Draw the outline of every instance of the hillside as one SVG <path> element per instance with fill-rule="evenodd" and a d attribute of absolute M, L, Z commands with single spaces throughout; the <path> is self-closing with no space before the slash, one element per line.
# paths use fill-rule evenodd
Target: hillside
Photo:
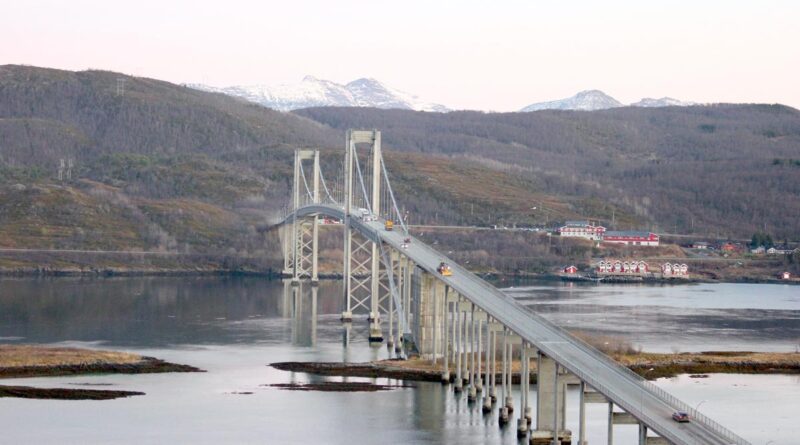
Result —
<path fill-rule="evenodd" d="M 650 109 L 626 108 L 587 113 L 553 111 L 501 114 L 465 112 L 439 113 L 351 108 L 318 108 L 283 114 L 217 93 L 203 92 L 165 82 L 100 71 L 73 72 L 22 66 L 1 66 L 0 79 L 0 249 L 62 249 L 147 251 L 218 257 L 217 266 L 232 257 L 263 259 L 268 264 L 278 264 L 277 241 L 260 230 L 276 217 L 287 201 L 294 147 L 323 147 L 325 171 L 332 177 L 338 168 L 346 128 L 381 128 L 388 169 L 398 198 L 416 224 L 513 225 L 550 225 L 566 219 L 593 218 L 622 229 L 637 227 L 748 237 L 765 224 L 776 239 L 797 238 L 800 209 L 800 119 L 796 110 L 778 106 L 729 106 Z M 71 178 L 58 179 L 59 159 L 73 159 Z"/>
<path fill-rule="evenodd" d="M 624 229 L 643 225 L 659 231 L 739 237 L 749 237 L 753 232 L 765 229 L 779 238 L 800 239 L 800 124 L 800 111 L 780 105 L 720 105 L 710 106 L 650 108 L 628 107 L 592 112 L 558 111 L 494 114 L 474 112 L 424 113 L 399 110 L 368 110 L 348 108 L 313 108 L 294 112 L 340 130 L 353 127 L 382 128 L 384 145 L 394 150 L 443 155 L 456 159 L 472 159 L 499 171 L 517 170 L 543 194 L 587 201 L 584 215 Z M 629 227 L 612 212 L 612 205 L 637 215 Z"/>
<path fill-rule="evenodd" d="M 325 148 L 324 166 L 328 172 L 335 171 L 345 133 L 296 115 L 273 111 L 219 94 L 203 92 L 165 82 L 100 71 L 73 72 L 20 66 L 0 66 L 0 209 L 0 248 L 152 251 L 268 258 L 277 263 L 277 245 L 260 230 L 277 215 L 288 200 L 293 148 L 309 146 Z M 418 221 L 462 222 L 507 220 L 524 221 L 527 199 L 552 203 L 553 214 L 572 218 L 579 214 L 563 201 L 537 193 L 532 183 L 512 173 L 499 172 L 476 163 L 389 152 L 385 155 L 399 195 Z M 75 162 L 70 178 L 58 179 L 59 159 L 71 159 Z M 495 182 L 512 198 L 499 201 L 484 184 Z M 451 175 L 457 170 L 482 181 L 472 182 Z M 123 91 L 117 91 L 118 78 L 124 81 Z M 430 184 L 450 184 L 446 187 L 435 187 Z M 473 197 L 474 207 L 465 205 Z"/>

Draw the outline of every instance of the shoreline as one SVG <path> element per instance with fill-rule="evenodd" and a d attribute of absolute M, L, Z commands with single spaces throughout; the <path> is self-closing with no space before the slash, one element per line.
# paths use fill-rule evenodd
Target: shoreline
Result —
<path fill-rule="evenodd" d="M 113 390 L 76 389 L 66 388 L 39 388 L 24 386 L 10 386 L 0 385 L 0 398 L 46 399 L 49 400 L 110 400 L 135 396 L 144 395 L 146 393 L 135 391 Z"/>
<path fill-rule="evenodd" d="M 9 277 L 114 277 L 261 277 L 271 280 L 289 279 L 293 276 L 271 269 L 260 271 L 254 270 L 200 269 L 157 269 L 101 268 L 59 268 L 45 267 L 23 268 L 0 268 L 0 278 Z M 564 276 L 552 273 L 517 273 L 473 272 L 481 278 L 493 282 L 500 282 L 504 280 L 527 280 L 584 283 L 598 285 L 610 284 L 615 285 L 625 284 L 636 285 L 675 285 L 727 283 L 732 284 L 777 284 L 800 285 L 800 279 L 784 280 L 776 278 L 742 276 L 735 279 L 687 278 L 646 279 L 640 280 L 611 280 L 597 281 Z M 319 280 L 342 280 L 342 273 L 325 273 L 319 275 Z"/>
<path fill-rule="evenodd" d="M 649 380 L 674 377 L 678 375 L 687 374 L 701 378 L 713 373 L 742 374 L 800 374 L 800 353 L 770 353 L 710 351 L 698 353 L 664 354 L 647 353 L 622 355 L 612 354 L 614 360 Z M 379 378 L 432 382 L 440 382 L 443 369 L 441 364 L 434 366 L 429 361 L 418 358 L 412 358 L 407 360 L 392 359 L 369 362 L 352 363 L 334 362 L 278 362 L 267 365 L 276 369 L 293 372 L 302 372 L 321 376 Z M 519 362 L 515 360 L 512 364 L 512 383 L 520 383 Z M 535 364 L 531 364 L 531 383 L 536 383 Z M 451 365 L 451 381 L 454 373 Z"/>
<path fill-rule="evenodd" d="M 171 363 L 157 358 L 112 351 L 21 345 L 1 344 L 0 349 L 0 379 L 121 374 L 141 374 L 183 372 L 206 372 L 193 366 Z M 0 384 L 0 398 L 9 397 L 35 399 L 80 400 L 106 400 L 145 394 L 137 391 L 107 390 L 76 388 L 42 388 Z"/>
<path fill-rule="evenodd" d="M 140 362 L 128 363 L 100 363 L 44 365 L 0 367 L 0 379 L 44 377 L 73 376 L 96 374 L 145 374 L 179 372 L 205 372 L 193 366 L 171 363 L 152 357 L 143 357 Z"/>

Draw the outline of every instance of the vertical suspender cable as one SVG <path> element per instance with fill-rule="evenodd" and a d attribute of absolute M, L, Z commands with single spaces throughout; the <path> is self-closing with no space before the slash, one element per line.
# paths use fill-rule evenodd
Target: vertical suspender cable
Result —
<path fill-rule="evenodd" d="M 394 210 L 398 216 L 398 218 L 405 233 L 408 234 L 408 228 L 400 212 L 392 189 L 390 183 L 387 171 L 385 164 L 381 158 L 381 166 L 383 174 L 386 179 L 388 192 L 391 198 L 392 203 Z"/>
<path fill-rule="evenodd" d="M 360 165 L 355 147 L 353 147 L 353 154 L 355 159 L 356 167 L 357 172 L 363 195 L 366 201 L 366 208 L 372 213 L 371 205 L 367 194 Z"/>

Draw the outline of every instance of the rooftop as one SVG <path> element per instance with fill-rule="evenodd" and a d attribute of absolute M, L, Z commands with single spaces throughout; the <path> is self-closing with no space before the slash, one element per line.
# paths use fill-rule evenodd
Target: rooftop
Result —
<path fill-rule="evenodd" d="M 642 237 L 646 238 L 650 236 L 652 232 L 644 231 L 606 231 L 604 235 L 606 237 Z"/>

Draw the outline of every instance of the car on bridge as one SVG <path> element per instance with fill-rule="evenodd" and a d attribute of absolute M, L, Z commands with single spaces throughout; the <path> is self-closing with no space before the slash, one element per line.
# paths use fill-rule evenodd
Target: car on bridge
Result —
<path fill-rule="evenodd" d="M 377 217 L 371 213 L 368 209 L 363 208 L 359 208 L 358 213 L 363 221 L 365 222 L 376 221 Z"/>
<path fill-rule="evenodd" d="M 403 243 L 401 243 L 400 247 L 403 249 L 408 249 L 411 242 L 411 238 L 409 237 L 408 237 L 404 239 Z"/>
<path fill-rule="evenodd" d="M 690 421 L 690 417 L 688 413 L 681 411 L 677 411 L 672 414 L 673 421 L 674 419 L 676 422 L 683 423 L 688 422 Z"/>
<path fill-rule="evenodd" d="M 444 276 L 452 276 L 452 271 L 449 265 L 448 265 L 444 262 L 440 262 L 439 266 L 437 268 L 437 272 Z"/>

